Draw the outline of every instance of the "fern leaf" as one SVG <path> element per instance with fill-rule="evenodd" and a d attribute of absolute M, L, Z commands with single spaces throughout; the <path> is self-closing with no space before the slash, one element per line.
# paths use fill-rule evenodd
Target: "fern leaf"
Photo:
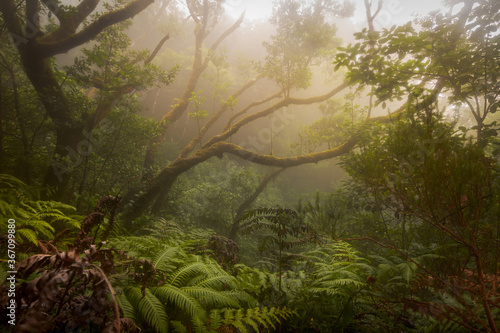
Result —
<path fill-rule="evenodd" d="M 196 287 L 187 287 L 181 289 L 187 293 L 199 302 L 202 306 L 207 307 L 227 307 L 234 308 L 239 307 L 239 303 L 233 298 L 224 293 L 206 288 Z"/>
<path fill-rule="evenodd" d="M 222 324 L 223 323 L 221 311 L 222 310 L 216 309 L 212 310 L 211 310 L 209 314 L 209 320 L 210 328 L 212 328 L 214 330 L 218 329 Z"/>
<path fill-rule="evenodd" d="M 205 265 L 200 262 L 193 262 L 195 263 L 190 263 L 182 267 L 176 271 L 170 276 L 169 283 L 174 286 L 179 286 L 186 285 L 189 279 L 189 277 L 198 274 L 203 271 Z"/>
<path fill-rule="evenodd" d="M 241 309 L 237 309 L 239 310 L 235 310 L 234 315 L 234 321 L 230 324 L 232 325 L 240 331 L 240 333 L 246 333 L 248 332 L 243 322 L 243 310 Z"/>
<path fill-rule="evenodd" d="M 2 200 L 0 200 L 0 213 L 4 216 L 11 216 L 15 217 L 19 216 L 15 213 L 14 206 Z"/>
<path fill-rule="evenodd" d="M 164 272 L 166 272 L 171 271 L 174 266 L 172 264 L 171 266 L 172 258 L 183 252 L 180 247 L 169 247 L 162 251 L 155 257 L 153 261 L 152 261 L 155 268 Z"/>
<path fill-rule="evenodd" d="M 170 323 L 174 333 L 187 333 L 188 331 L 185 325 L 180 321 L 171 321 Z"/>
<path fill-rule="evenodd" d="M 173 307 L 174 309 L 178 309 L 189 315 L 191 317 L 195 317 L 195 316 L 203 318 L 206 316 L 205 312 L 202 308 L 197 300 L 192 297 L 189 293 L 174 286 L 170 285 L 163 285 L 165 286 L 157 287 L 152 289 L 152 293 L 159 299 L 168 306 L 169 305 Z"/>
<path fill-rule="evenodd" d="M 275 331 L 276 329 L 276 328 L 272 321 L 270 316 L 268 315 L 271 313 L 269 309 L 266 307 L 265 307 L 261 309 L 261 313 L 264 314 L 263 318 Z M 278 319 L 278 318 L 274 316 L 277 321 Z M 273 309 L 272 307 L 271 309 Z"/>
<path fill-rule="evenodd" d="M 195 285 L 199 287 L 218 289 L 225 287 L 229 287 L 234 288 L 236 287 L 236 278 L 232 276 L 228 275 L 224 275 L 220 276 L 214 276 L 203 279 L 197 282 Z"/>
<path fill-rule="evenodd" d="M 124 315 L 125 318 L 129 318 L 133 320 L 134 322 L 138 322 L 135 316 L 135 312 L 134 308 L 123 292 L 116 295 L 116 300 L 118 304 L 123 311 Z"/>
<path fill-rule="evenodd" d="M 197 333 L 206 333 L 205 327 L 204 323 L 201 318 L 200 318 L 196 316 L 192 318 L 191 317 L 192 329 L 191 331 L 193 331 Z"/>
<path fill-rule="evenodd" d="M 33 219 L 29 219 L 31 220 L 24 221 L 23 227 L 29 226 L 35 229 L 37 234 L 38 233 L 48 238 L 52 238 L 55 230 L 50 224 L 43 220 Z"/>
<path fill-rule="evenodd" d="M 274 330 L 276 328 L 272 325 L 272 321 L 271 323 L 266 322 L 266 321 L 263 317 L 266 315 L 261 312 L 260 308 L 254 308 L 250 314 L 249 314 L 247 310 L 247 315 L 251 315 L 255 321 L 259 322 L 260 325 L 262 325 L 262 327 L 267 328 L 270 326 L 272 326 Z M 260 330 L 256 330 L 257 332 Z"/>
<path fill-rule="evenodd" d="M 245 317 L 243 319 L 244 322 L 253 328 L 255 332 L 259 332 L 260 331 L 258 325 L 254 320 L 256 316 L 254 314 L 254 310 L 252 309 L 247 309 Z"/>
<path fill-rule="evenodd" d="M 138 315 L 151 327 L 158 332 L 167 333 L 169 325 L 168 317 L 165 311 L 164 306 L 159 299 L 154 296 L 149 289 L 146 289 L 143 297 L 140 287 L 127 287 L 125 290 L 125 294 L 130 303 L 134 306 Z"/>
<path fill-rule="evenodd" d="M 38 239 L 36 234 L 33 230 L 25 228 L 21 228 L 23 229 L 17 229 L 16 232 L 17 236 L 21 236 L 20 238 L 18 237 L 18 239 L 22 239 L 24 238 L 30 242 L 38 246 Z M 18 241 L 21 243 L 22 243 L 22 241 Z"/>

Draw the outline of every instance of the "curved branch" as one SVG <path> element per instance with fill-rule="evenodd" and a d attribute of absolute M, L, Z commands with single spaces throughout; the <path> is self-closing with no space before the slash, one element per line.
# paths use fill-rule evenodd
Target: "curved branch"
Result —
<path fill-rule="evenodd" d="M 240 219 L 243 214 L 254 202 L 257 198 L 264 190 L 269 182 L 276 178 L 280 173 L 287 169 L 285 168 L 279 168 L 270 171 L 262 178 L 259 184 L 252 194 L 246 199 L 241 203 L 237 210 L 231 229 L 230 233 L 229 238 L 235 240 L 238 231 L 240 227 Z"/>
<path fill-rule="evenodd" d="M 206 67 L 208 64 L 211 58 L 211 54 L 215 51 L 222 41 L 232 33 L 240 26 L 243 21 L 245 15 L 245 11 L 240 16 L 238 20 L 229 28 L 221 34 L 217 40 L 211 46 L 208 52 L 208 54 L 204 61 L 202 66 Z"/>
<path fill-rule="evenodd" d="M 307 98 L 299 99 L 301 98 L 292 98 L 288 97 L 268 108 L 250 115 L 244 118 L 237 122 L 227 130 L 222 133 L 211 138 L 202 148 L 206 148 L 214 144 L 214 143 L 222 141 L 226 139 L 237 132 L 240 128 L 250 122 L 255 120 L 266 116 L 278 110 L 283 107 L 290 105 L 305 105 L 317 103 L 322 102 L 332 97 L 341 91 L 349 86 L 348 83 L 345 82 L 340 85 L 329 92 L 323 95 Z"/>
<path fill-rule="evenodd" d="M 206 151 L 211 153 L 211 155 L 216 156 L 224 153 L 228 153 L 246 160 L 263 165 L 280 167 L 284 168 L 296 166 L 309 163 L 314 163 L 339 156 L 348 153 L 355 145 L 358 141 L 358 136 L 354 135 L 353 137 L 336 148 L 304 155 L 300 155 L 289 157 L 279 157 L 272 155 L 263 155 L 241 147 L 235 144 L 224 142 L 220 142 L 215 144 Z"/>
<path fill-rule="evenodd" d="M 251 162 L 263 165 L 281 167 L 286 168 L 309 163 L 316 163 L 320 161 L 333 158 L 349 152 L 357 143 L 359 139 L 360 133 L 363 129 L 362 125 L 355 134 L 353 134 L 351 138 L 335 148 L 303 155 L 299 155 L 290 157 L 279 157 L 272 155 L 263 155 L 231 143 L 223 142 L 218 142 L 211 140 L 201 149 L 194 154 L 190 158 L 173 161 L 171 166 L 190 164 L 199 163 L 213 156 L 221 156 L 225 153 L 231 154 L 247 160 Z M 429 95 L 413 107 L 410 101 L 404 104 L 393 113 L 388 115 L 366 119 L 364 124 L 377 122 L 382 123 L 388 123 L 400 118 L 411 108 L 418 110 L 422 110 L 428 107 L 434 103 L 443 86 L 442 79 L 436 83 L 433 93 Z M 325 95 L 304 99 L 294 99 L 290 98 L 283 100 L 294 100 L 295 104 L 300 104 L 320 97 L 323 98 L 333 92 L 333 91 Z M 335 91 L 342 88 L 342 85 L 333 90 Z"/>
<path fill-rule="evenodd" d="M 284 88 L 276 93 L 262 100 L 255 102 L 250 103 L 249 105 L 232 116 L 231 116 L 223 130 L 224 131 L 226 131 L 231 128 L 231 125 L 234 120 L 240 116 L 244 114 L 250 109 L 256 106 L 263 104 L 281 96 L 284 92 Z"/>
<path fill-rule="evenodd" d="M 162 47 L 165 42 L 166 42 L 170 37 L 169 33 L 162 38 L 154 50 L 151 54 L 144 62 L 144 64 L 149 64 L 155 57 Z"/>
<path fill-rule="evenodd" d="M 191 140 L 189 144 L 185 147 L 178 157 L 181 158 L 187 157 L 192 151 L 198 142 L 200 142 L 203 137 L 208 131 L 215 122 L 226 112 L 228 108 L 228 104 L 223 104 L 219 109 L 207 122 L 200 131 L 200 132 L 196 137 Z M 245 92 L 249 88 L 255 84 L 255 83 L 263 77 L 260 75 L 247 82 L 245 85 L 232 95 L 235 98 L 239 96 Z"/>
<path fill-rule="evenodd" d="M 135 0 L 122 8 L 105 14 L 100 17 L 81 31 L 77 33 L 68 35 L 62 39 L 54 40 L 53 38 L 58 36 L 50 34 L 45 37 L 40 39 L 38 47 L 39 55 L 42 57 L 47 57 L 66 52 L 75 47 L 90 41 L 106 28 L 112 25 L 131 18 L 139 13 L 155 1 L 153 0 Z"/>
<path fill-rule="evenodd" d="M 96 8 L 100 0 L 84 0 L 76 7 L 74 11 L 70 10 L 63 10 L 61 7 L 49 8 L 56 16 L 60 23 L 59 28 L 40 39 L 41 43 L 52 41 L 53 42 L 61 40 L 74 34 L 80 25 Z M 52 0 L 50 4 L 45 1 L 43 2 L 47 7 L 52 4 Z"/>

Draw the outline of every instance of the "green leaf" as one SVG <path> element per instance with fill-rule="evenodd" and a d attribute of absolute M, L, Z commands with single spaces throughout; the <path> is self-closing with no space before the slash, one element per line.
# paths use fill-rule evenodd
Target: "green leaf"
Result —
<path fill-rule="evenodd" d="M 138 316 L 144 320 L 151 327 L 158 332 L 168 333 L 169 321 L 167 314 L 166 314 L 164 305 L 153 295 L 149 289 L 146 289 L 143 297 L 140 288 L 134 287 L 126 287 L 124 290 L 126 296 L 129 301 L 134 307 Z"/>

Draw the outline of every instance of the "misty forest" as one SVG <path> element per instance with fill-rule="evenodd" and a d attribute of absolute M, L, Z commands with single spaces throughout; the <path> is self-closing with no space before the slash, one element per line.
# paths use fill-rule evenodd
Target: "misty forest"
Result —
<path fill-rule="evenodd" d="M 224 0 L 0 0 L 0 22 L 0 332 L 484 332 L 499 333 L 500 326 L 500 90 L 500 1 L 496 0 L 279 0 L 271 1 Z"/>

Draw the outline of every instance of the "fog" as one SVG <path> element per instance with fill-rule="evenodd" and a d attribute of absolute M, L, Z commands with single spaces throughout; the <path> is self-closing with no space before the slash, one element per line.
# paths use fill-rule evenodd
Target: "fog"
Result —
<path fill-rule="evenodd" d="M 244 12 L 245 16 L 241 25 L 218 46 L 215 54 L 224 61 L 219 70 L 211 63 L 201 76 L 194 91 L 199 92 L 204 100 L 202 107 L 211 115 L 221 106 L 221 100 L 235 92 L 248 80 L 257 74 L 255 66 L 266 61 L 266 50 L 262 43 L 271 41 L 271 36 L 276 33 L 276 26 L 269 21 L 273 11 L 273 4 L 269 1 L 225 1 L 224 12 L 203 43 L 205 55 L 209 46 Z M 142 115 L 160 120 L 181 95 L 191 74 L 195 39 L 193 34 L 194 22 L 188 16 L 185 4 L 178 2 L 165 6 L 161 4 L 139 15 L 135 20 L 130 32 L 134 48 L 153 48 L 163 33 L 171 33 L 171 37 L 153 62 L 166 69 L 179 64 L 180 69 L 172 85 L 151 89 L 141 95 Z M 296 153 L 306 153 L 327 147 L 325 145 L 298 151 L 290 146 L 301 144 L 299 134 L 322 116 L 318 108 L 321 103 L 315 103 L 305 106 L 290 106 L 280 111 L 289 114 L 285 126 L 279 126 L 279 130 L 271 128 L 272 115 L 259 119 L 243 127 L 231 138 L 231 142 L 244 145 L 249 149 L 258 153 L 285 156 Z M 303 166 L 296 171 L 290 170 L 279 176 L 284 179 L 279 184 L 285 192 L 298 194 L 288 199 L 292 202 L 302 195 L 318 190 L 327 191 L 333 189 L 345 176 L 334 160 L 322 162 L 317 167 Z M 393 1 L 385 1 L 375 21 L 375 28 L 381 29 L 406 22 L 442 7 L 434 1 Z M 332 57 L 316 60 L 310 67 L 311 72 L 310 85 L 307 89 L 292 89 L 291 96 L 298 98 L 306 98 L 324 94 L 341 82 L 343 73 L 333 71 Z M 345 45 L 354 41 L 353 34 L 366 27 L 366 13 L 363 1 L 353 1 L 354 9 L 347 17 L 331 15 L 326 18 L 335 29 L 336 46 Z M 172 144 L 165 148 L 163 154 L 169 160 L 174 160 L 180 150 L 198 132 L 197 121 L 187 115 L 194 110 L 190 105 L 188 110 L 168 132 L 168 139 Z M 236 112 L 279 91 L 279 87 L 270 80 L 264 78 L 238 98 L 237 104 L 232 112 Z M 230 116 L 227 112 L 207 133 L 206 138 L 220 133 Z M 353 103 L 361 105 L 369 104 L 366 92 L 358 95 Z M 257 112 L 271 106 L 274 100 L 255 107 L 252 111 Z M 371 111 L 375 115 L 382 115 L 388 112 L 379 107 Z M 334 97 L 341 100 L 347 90 Z M 396 103 L 389 106 L 389 110 L 400 106 Z M 200 120 L 198 125 L 202 126 L 206 120 Z M 329 51 L 334 54 L 334 45 Z M 299 173 L 304 178 L 298 179 Z"/>

